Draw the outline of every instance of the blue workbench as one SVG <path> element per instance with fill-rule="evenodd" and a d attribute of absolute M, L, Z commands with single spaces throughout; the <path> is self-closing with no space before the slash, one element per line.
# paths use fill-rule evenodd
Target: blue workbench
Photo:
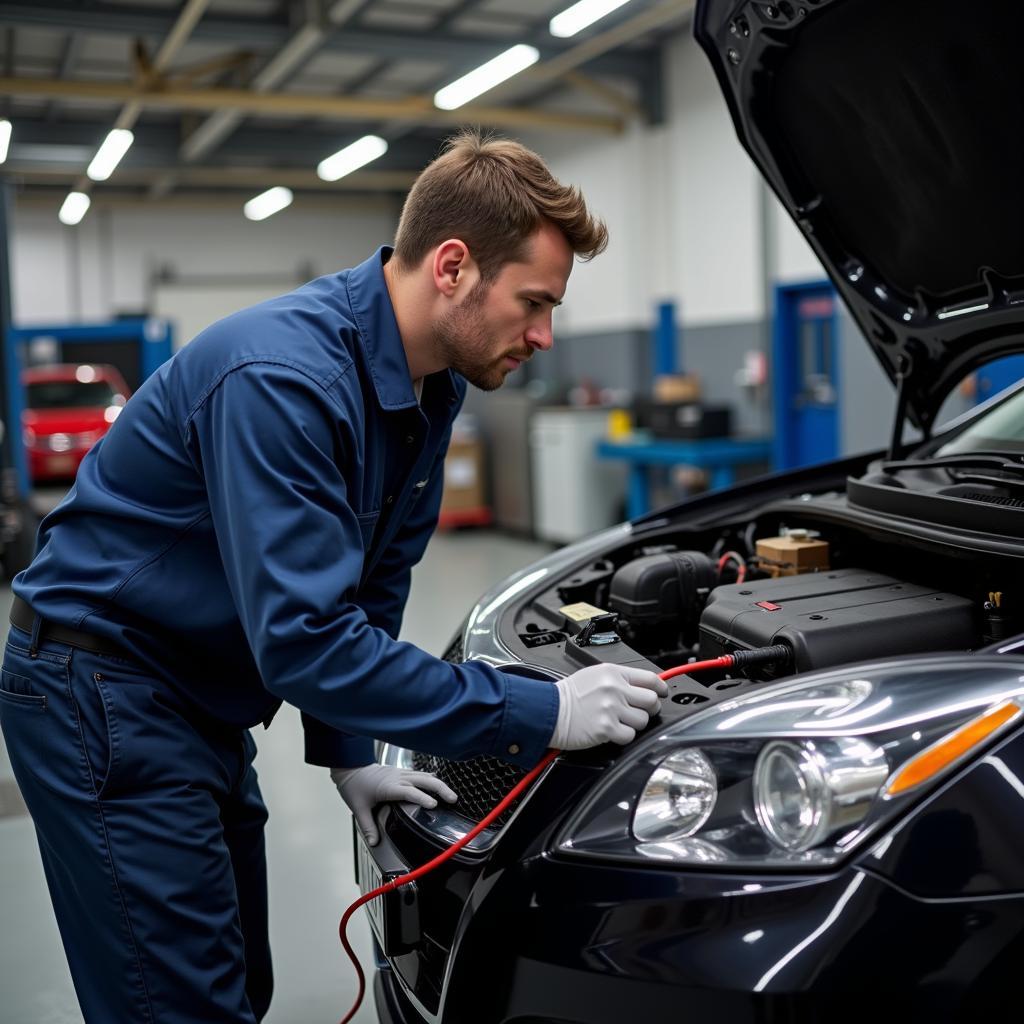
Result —
<path fill-rule="evenodd" d="M 718 438 L 694 440 L 683 440 L 627 438 L 621 441 L 602 440 L 596 446 L 597 458 L 626 461 L 629 465 L 627 517 L 633 520 L 649 511 L 649 469 L 653 466 L 668 466 L 687 465 L 709 470 L 709 491 L 730 487 L 735 481 L 735 466 L 770 461 L 772 457 L 772 441 L 768 438 Z"/>

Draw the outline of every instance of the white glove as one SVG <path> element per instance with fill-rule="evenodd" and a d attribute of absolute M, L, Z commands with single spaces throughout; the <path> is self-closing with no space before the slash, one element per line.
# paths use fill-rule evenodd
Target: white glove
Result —
<path fill-rule="evenodd" d="M 335 768 L 330 770 L 331 777 L 343 799 L 350 808 L 369 846 L 377 845 L 379 835 L 373 814 L 374 807 L 383 802 L 409 802 L 428 808 L 437 806 L 437 796 L 451 803 L 457 802 L 458 796 L 434 774 L 377 764 L 352 769 Z"/>
<path fill-rule="evenodd" d="M 560 701 L 557 722 L 550 744 L 554 749 L 567 750 L 581 749 L 609 742 L 625 745 L 633 740 L 660 708 L 660 699 L 668 694 L 667 683 L 654 672 L 611 664 L 603 664 L 584 668 L 556 682 Z"/>

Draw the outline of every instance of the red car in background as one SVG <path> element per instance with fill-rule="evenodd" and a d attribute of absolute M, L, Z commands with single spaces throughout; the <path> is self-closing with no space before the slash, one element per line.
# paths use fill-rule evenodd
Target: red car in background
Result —
<path fill-rule="evenodd" d="M 23 372 L 22 379 L 26 394 L 22 423 L 24 441 L 28 455 L 29 471 L 33 481 L 73 478 L 82 459 L 91 446 L 107 432 L 131 394 L 120 372 L 114 366 L 93 364 L 64 364 L 31 368 Z"/>

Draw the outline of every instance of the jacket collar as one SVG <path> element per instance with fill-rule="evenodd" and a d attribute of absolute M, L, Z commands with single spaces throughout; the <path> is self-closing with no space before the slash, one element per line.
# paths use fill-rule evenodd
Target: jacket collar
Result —
<path fill-rule="evenodd" d="M 370 373 L 380 405 L 385 411 L 415 407 L 417 402 L 405 353 L 383 271 L 384 264 L 391 258 L 393 250 L 391 246 L 382 246 L 368 259 L 351 270 L 347 276 L 347 288 L 349 303 L 367 359 Z M 457 395 L 457 387 L 454 374 L 449 370 L 431 376 L 441 378 L 448 395 Z"/>

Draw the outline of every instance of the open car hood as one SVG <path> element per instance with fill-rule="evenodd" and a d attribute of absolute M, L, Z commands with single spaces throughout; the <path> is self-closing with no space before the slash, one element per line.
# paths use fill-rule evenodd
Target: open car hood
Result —
<path fill-rule="evenodd" d="M 820 259 L 890 379 L 900 387 L 910 419 L 929 433 L 944 398 L 967 373 L 999 356 L 1024 351 L 1024 62 L 1020 58 L 1024 6 L 1008 0 L 969 4 L 947 0 L 787 0 L 770 3 L 747 0 L 697 0 L 694 34 L 711 60 L 743 144 Z"/>

